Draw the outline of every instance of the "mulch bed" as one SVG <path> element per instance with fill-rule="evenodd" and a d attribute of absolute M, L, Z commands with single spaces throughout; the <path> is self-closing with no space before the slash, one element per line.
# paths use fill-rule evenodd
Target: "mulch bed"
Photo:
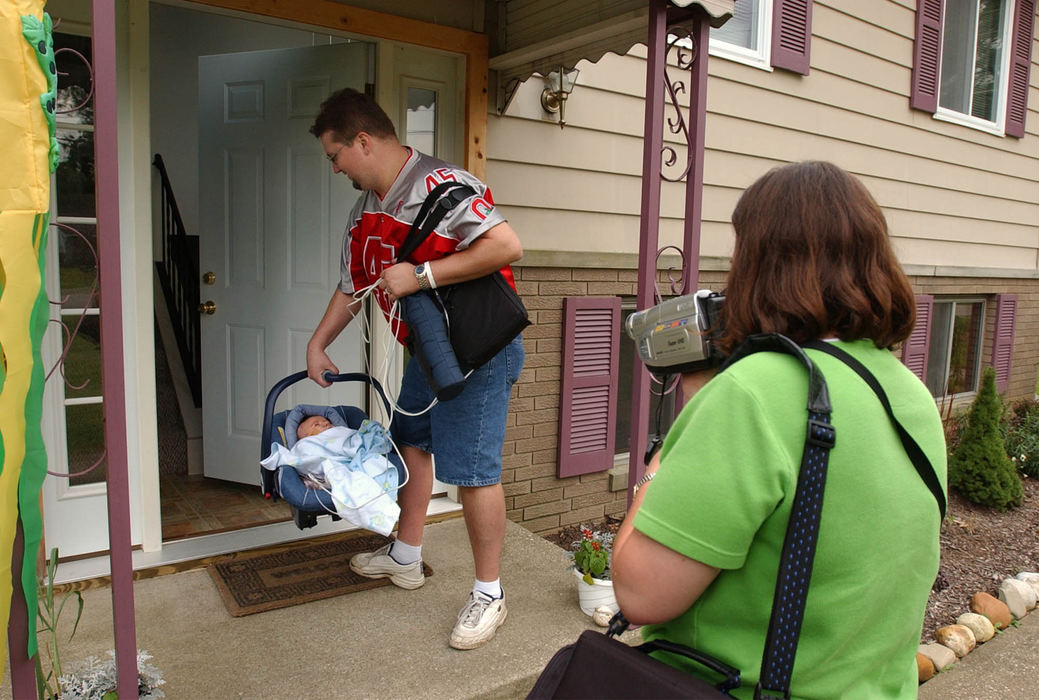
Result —
<path fill-rule="evenodd" d="M 926 643 L 933 641 L 933 631 L 939 627 L 953 623 L 960 614 L 968 611 L 969 598 L 978 592 L 986 592 L 995 596 L 1002 581 L 1024 571 L 1039 572 L 1039 480 L 1022 478 L 1024 496 L 1021 506 L 1004 512 L 971 503 L 954 491 L 950 491 L 948 515 L 941 528 L 941 560 L 939 572 L 930 596 L 922 629 L 921 642 Z M 617 532 L 621 519 L 608 517 L 600 521 L 568 526 L 557 532 L 545 535 L 546 539 L 567 550 L 582 537 L 582 528 Z"/>
<path fill-rule="evenodd" d="M 1039 572 L 1039 480 L 1022 478 L 1024 497 L 1019 507 L 1002 512 L 969 502 L 953 490 L 949 496 L 949 511 L 941 531 L 941 562 L 938 576 L 930 596 L 923 627 L 922 642 L 933 642 L 933 630 L 941 626 L 954 623 L 956 617 L 968 610 L 969 598 L 978 592 L 986 592 L 995 596 L 1002 581 L 1024 571 Z"/>

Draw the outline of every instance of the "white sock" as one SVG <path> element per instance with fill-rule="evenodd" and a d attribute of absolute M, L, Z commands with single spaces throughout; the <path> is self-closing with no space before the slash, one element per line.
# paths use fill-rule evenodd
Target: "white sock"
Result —
<path fill-rule="evenodd" d="M 402 565 L 408 565 L 421 560 L 421 555 L 422 545 L 415 546 L 410 545 L 398 539 L 395 539 L 390 549 L 389 554 L 393 560 Z"/>
<path fill-rule="evenodd" d="M 494 599 L 503 598 L 504 592 L 500 582 L 500 578 L 493 581 L 486 582 L 475 579 L 473 590 L 474 593 L 481 593 Z"/>

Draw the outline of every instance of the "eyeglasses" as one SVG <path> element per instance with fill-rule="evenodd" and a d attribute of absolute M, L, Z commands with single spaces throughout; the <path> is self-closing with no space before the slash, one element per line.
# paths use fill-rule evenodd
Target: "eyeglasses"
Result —
<path fill-rule="evenodd" d="M 343 144 L 332 154 L 326 154 L 326 157 L 330 163 L 335 164 L 336 159 L 341 151 L 349 145 L 347 144 Z"/>

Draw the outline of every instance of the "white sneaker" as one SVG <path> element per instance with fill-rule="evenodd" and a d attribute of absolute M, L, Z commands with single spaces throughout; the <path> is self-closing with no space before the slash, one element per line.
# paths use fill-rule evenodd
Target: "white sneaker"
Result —
<path fill-rule="evenodd" d="M 361 553 L 354 555 L 349 563 L 351 570 L 360 575 L 370 578 L 384 578 L 388 577 L 393 584 L 399 587 L 410 590 L 419 588 L 424 584 L 425 578 L 421 560 L 405 565 L 400 564 L 389 555 L 392 542 L 373 552 Z"/>
<path fill-rule="evenodd" d="M 493 599 L 482 593 L 471 593 L 467 603 L 460 612 L 449 642 L 452 648 L 464 650 L 473 649 L 490 640 L 506 619 L 507 611 L 504 598 Z"/>

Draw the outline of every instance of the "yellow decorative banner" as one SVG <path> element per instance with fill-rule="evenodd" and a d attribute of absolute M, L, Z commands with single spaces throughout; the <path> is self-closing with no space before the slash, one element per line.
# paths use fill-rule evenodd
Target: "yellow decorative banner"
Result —
<path fill-rule="evenodd" d="M 26 595 L 29 625 L 27 655 L 36 654 L 36 587 L 35 564 L 42 535 L 39 493 L 47 469 L 40 424 L 44 375 L 39 347 L 50 311 L 43 287 L 43 260 L 48 222 L 50 175 L 57 162 L 57 147 L 53 137 L 57 71 L 53 51 L 50 19 L 43 11 L 43 0 L 3 0 L 0 4 L 0 164 L 0 299 L 0 619 L 7 631 L 13 589 L 12 576 L 18 576 Z M 20 518 L 25 539 L 25 555 L 20 563 L 12 561 L 14 535 Z M 6 663 L 6 633 L 0 643 L 0 664 Z"/>

